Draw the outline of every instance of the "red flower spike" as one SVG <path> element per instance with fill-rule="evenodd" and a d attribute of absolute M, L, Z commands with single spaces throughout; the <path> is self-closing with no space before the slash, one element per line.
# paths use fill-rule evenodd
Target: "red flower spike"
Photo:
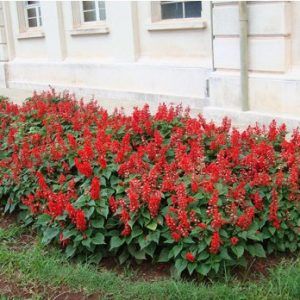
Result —
<path fill-rule="evenodd" d="M 185 256 L 186 260 L 190 262 L 194 262 L 195 261 L 195 257 L 191 252 L 187 252 Z"/>
<path fill-rule="evenodd" d="M 95 177 L 92 179 L 90 191 L 90 195 L 93 200 L 98 200 L 100 196 L 100 181 L 98 177 Z"/>

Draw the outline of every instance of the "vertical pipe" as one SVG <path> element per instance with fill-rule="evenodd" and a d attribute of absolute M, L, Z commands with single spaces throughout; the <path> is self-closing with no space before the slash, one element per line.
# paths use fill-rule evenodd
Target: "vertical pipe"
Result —
<path fill-rule="evenodd" d="M 210 2 L 210 21 L 211 31 L 210 29 L 211 35 L 211 44 L 212 66 L 212 70 L 215 71 L 214 58 L 214 40 L 213 23 L 213 2 Z"/>
<path fill-rule="evenodd" d="M 242 110 L 245 111 L 249 110 L 249 98 L 248 75 L 248 22 L 247 1 L 239 1 L 239 12 L 240 34 L 240 95 Z"/>

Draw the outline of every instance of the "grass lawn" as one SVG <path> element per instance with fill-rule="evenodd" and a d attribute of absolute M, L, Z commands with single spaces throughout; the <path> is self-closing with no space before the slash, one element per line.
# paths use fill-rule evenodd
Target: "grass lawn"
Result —
<path fill-rule="evenodd" d="M 245 280 L 229 274 L 226 278 L 204 283 L 189 280 L 181 281 L 166 277 L 147 278 L 139 275 L 138 271 L 129 268 L 120 270 L 113 267 L 107 268 L 80 263 L 68 262 L 58 250 L 41 246 L 39 238 L 24 229 L 13 224 L 5 224 L 2 219 L 0 233 L 0 299 L 117 299 L 232 299 L 300 299 L 300 259 L 291 259 L 283 261 L 275 267 L 270 270 L 267 277 L 256 275 L 254 280 Z"/>

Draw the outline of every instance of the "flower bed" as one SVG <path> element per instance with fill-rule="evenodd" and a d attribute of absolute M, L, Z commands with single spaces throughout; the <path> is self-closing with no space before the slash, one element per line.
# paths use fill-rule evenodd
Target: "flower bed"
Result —
<path fill-rule="evenodd" d="M 246 265 L 246 255 L 263 257 L 277 251 L 295 251 L 300 248 L 300 197 L 299 186 L 300 156 L 300 133 L 296 129 L 291 138 L 287 139 L 285 125 L 278 127 L 273 121 L 268 128 L 256 126 L 240 132 L 231 128 L 229 120 L 225 118 L 221 126 L 205 121 L 202 117 L 192 118 L 180 107 L 168 107 L 162 104 L 153 116 L 149 112 L 149 108 L 135 109 L 130 116 L 126 116 L 120 111 L 110 114 L 92 102 L 87 104 L 73 100 L 69 95 L 59 96 L 52 92 L 35 95 L 19 107 L 4 99 L 0 100 L 0 196 L 5 212 L 11 213 L 17 210 L 25 224 L 33 224 L 41 233 L 45 244 L 52 242 L 59 244 L 69 257 L 76 255 L 87 257 L 96 262 L 107 256 L 116 256 L 120 263 L 133 259 L 138 260 L 151 259 L 156 262 L 171 262 L 178 275 L 185 270 L 206 275 L 220 272 L 229 266 Z"/>

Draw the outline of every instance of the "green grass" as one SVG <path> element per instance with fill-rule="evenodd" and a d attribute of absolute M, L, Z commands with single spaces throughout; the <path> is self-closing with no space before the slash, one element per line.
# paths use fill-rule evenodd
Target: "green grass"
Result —
<path fill-rule="evenodd" d="M 11 246 L 18 243 L 18 238 L 24 230 L 16 226 L 12 226 L 7 229 L 0 229 L 0 275 L 13 279 L 18 271 L 18 282 L 23 285 L 28 285 L 34 282 L 41 285 L 66 286 L 75 291 L 82 291 L 87 295 L 98 292 L 102 299 L 204 299 L 273 299 L 300 299 L 300 259 L 284 262 L 272 270 L 269 277 L 255 282 L 242 282 L 232 278 L 207 284 L 196 282 L 167 279 L 148 282 L 142 280 L 138 281 L 132 272 L 125 272 L 121 275 L 114 272 L 99 268 L 88 264 L 69 262 L 59 251 L 45 248 L 38 242 L 33 244 L 23 246 L 19 249 Z M 36 294 L 34 298 L 43 298 L 43 295 Z"/>

